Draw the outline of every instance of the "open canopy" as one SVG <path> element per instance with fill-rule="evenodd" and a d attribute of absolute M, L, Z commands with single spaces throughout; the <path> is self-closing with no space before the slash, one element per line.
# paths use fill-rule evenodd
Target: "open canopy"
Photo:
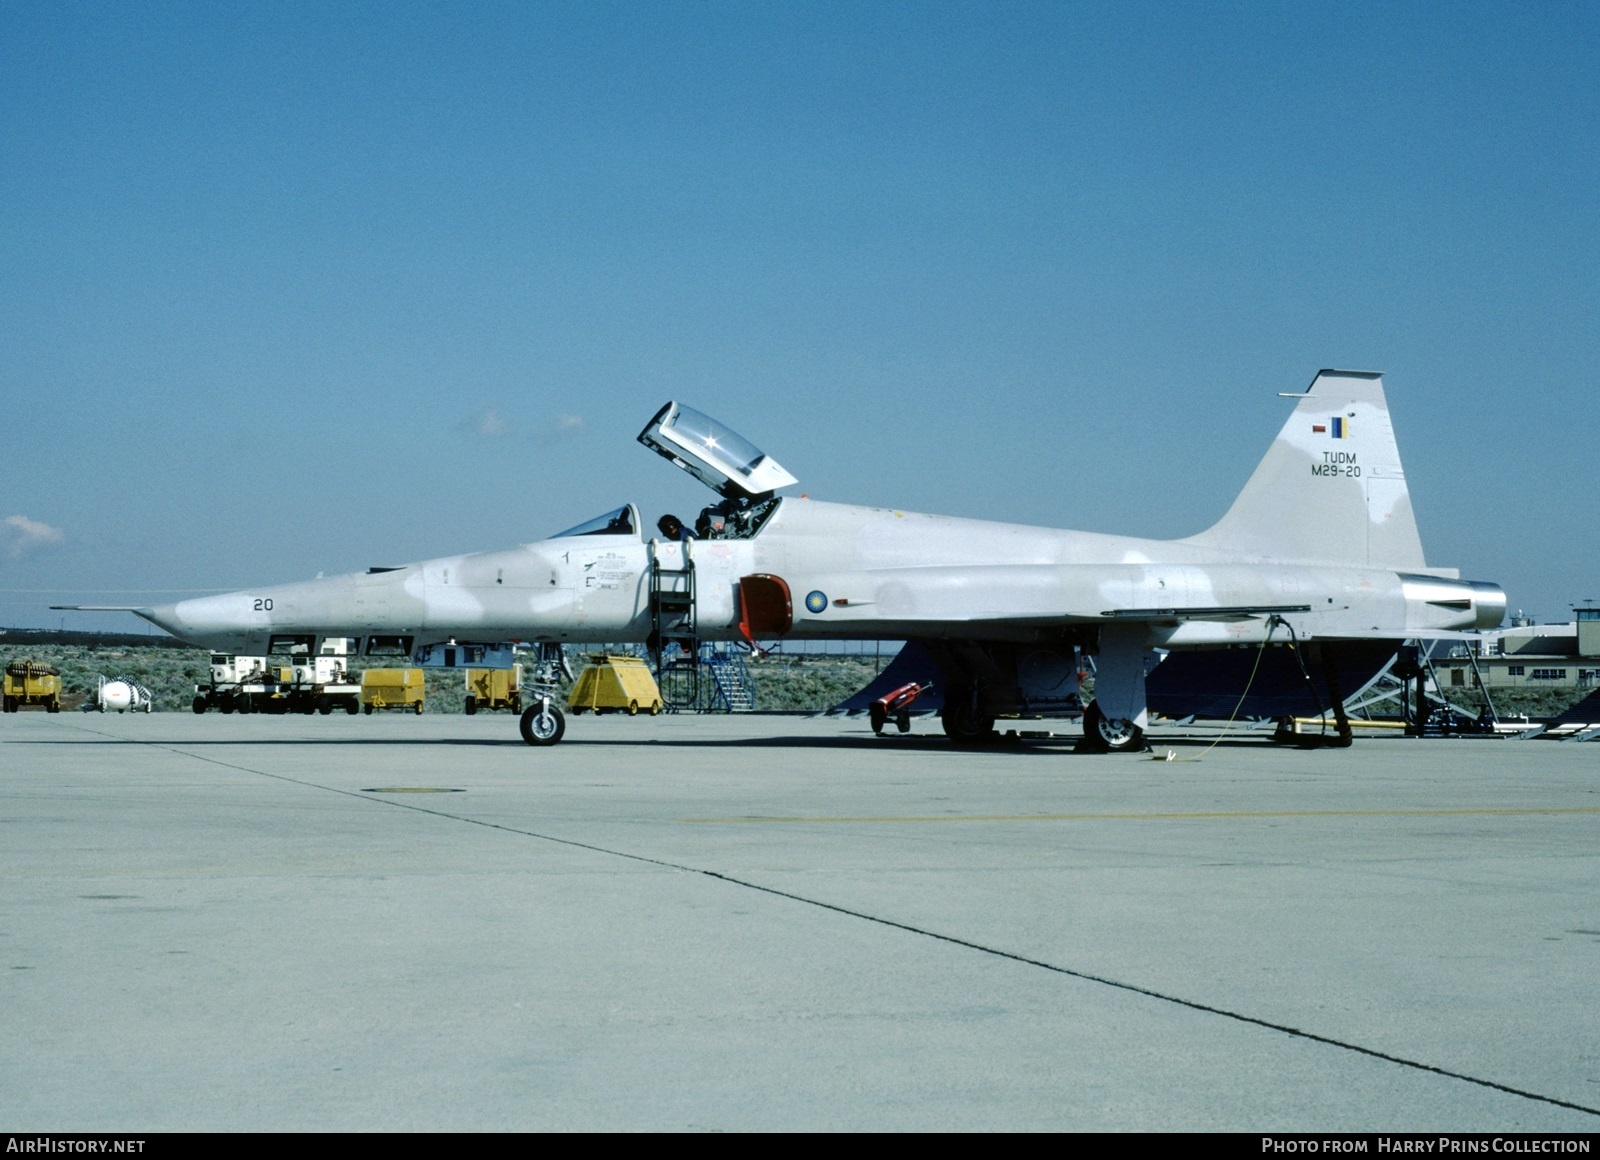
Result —
<path fill-rule="evenodd" d="M 639 441 L 730 500 L 741 497 L 759 499 L 771 494 L 775 489 L 796 483 L 797 479 L 755 445 L 711 417 L 692 408 L 671 401 L 659 411 L 639 436 Z"/>

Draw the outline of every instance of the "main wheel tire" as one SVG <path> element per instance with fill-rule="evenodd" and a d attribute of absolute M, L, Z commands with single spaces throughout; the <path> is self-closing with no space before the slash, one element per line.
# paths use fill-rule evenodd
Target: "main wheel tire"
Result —
<path fill-rule="evenodd" d="M 941 722 L 948 738 L 955 744 L 962 747 L 973 747 L 989 744 L 995 737 L 994 718 L 971 708 L 963 697 L 957 700 L 948 700 L 941 714 Z"/>
<path fill-rule="evenodd" d="M 552 704 L 546 709 L 541 705 L 533 705 L 523 712 L 519 721 L 521 735 L 527 744 L 537 746 L 555 745 L 564 734 L 565 722 L 561 711 Z"/>
<path fill-rule="evenodd" d="M 1136 752 L 1144 749 L 1144 734 L 1142 729 L 1129 720 L 1107 718 L 1096 702 L 1091 702 L 1085 711 L 1083 721 L 1085 743 L 1090 749 L 1101 752 Z"/>
<path fill-rule="evenodd" d="M 478 707 L 476 697 L 470 695 L 465 698 L 463 710 L 466 715 L 475 715 Z"/>

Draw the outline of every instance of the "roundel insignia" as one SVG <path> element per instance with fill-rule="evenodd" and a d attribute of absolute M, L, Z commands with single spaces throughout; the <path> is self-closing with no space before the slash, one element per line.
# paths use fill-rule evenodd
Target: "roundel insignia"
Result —
<path fill-rule="evenodd" d="M 826 595 L 822 591 L 813 590 L 805 597 L 805 606 L 812 614 L 821 614 L 826 608 L 828 603 Z"/>

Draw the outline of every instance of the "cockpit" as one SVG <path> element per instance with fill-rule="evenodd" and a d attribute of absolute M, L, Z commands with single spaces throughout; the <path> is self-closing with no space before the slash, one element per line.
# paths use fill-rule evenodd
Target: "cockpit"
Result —
<path fill-rule="evenodd" d="M 796 483 L 796 478 L 754 444 L 706 414 L 672 401 L 662 408 L 641 433 L 638 440 L 728 499 L 743 498 L 753 503 L 769 498 L 776 489 Z"/>
<path fill-rule="evenodd" d="M 782 501 L 782 497 L 770 497 L 756 504 L 744 499 L 730 499 L 703 508 L 686 532 L 675 531 L 669 526 L 660 526 L 661 538 L 670 540 L 691 538 L 703 540 L 748 539 L 754 537 L 776 511 Z M 549 539 L 577 537 L 624 536 L 631 538 L 648 538 L 656 533 L 654 527 L 646 533 L 634 505 L 629 504 L 557 533 Z M 663 525 L 670 516 L 662 516 Z"/>
<path fill-rule="evenodd" d="M 638 440 L 718 493 L 723 500 L 703 508 L 688 529 L 677 533 L 661 532 L 666 538 L 747 539 L 754 537 L 783 503 L 773 492 L 798 480 L 755 445 L 708 415 L 672 401 L 661 409 L 641 433 Z M 629 504 L 560 532 L 555 538 L 586 536 L 646 536 L 651 533 L 641 522 L 636 506 Z"/>
<path fill-rule="evenodd" d="M 751 441 L 701 411 L 670 401 L 654 416 L 637 440 L 722 495 L 722 502 L 704 508 L 693 523 L 693 535 L 700 539 L 747 539 L 755 536 L 783 502 L 773 492 L 798 480 Z"/>

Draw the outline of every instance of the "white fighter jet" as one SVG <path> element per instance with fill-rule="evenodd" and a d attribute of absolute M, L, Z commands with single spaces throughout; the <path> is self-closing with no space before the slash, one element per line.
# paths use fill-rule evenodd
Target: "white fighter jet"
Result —
<path fill-rule="evenodd" d="M 1288 420 L 1228 512 L 1209 529 L 1180 540 L 1153 540 L 828 503 L 775 493 L 797 480 L 757 447 L 698 410 L 670 402 L 647 425 L 639 440 L 722 495 L 689 529 L 649 529 L 632 503 L 538 543 L 129 610 L 180 638 L 219 651 L 260 654 L 290 642 L 313 654 L 327 637 L 359 638 L 368 651 L 420 656 L 433 645 L 631 641 L 660 647 L 703 640 L 900 639 L 919 646 L 941 696 L 944 732 L 959 745 L 991 740 L 997 718 L 1048 713 L 1084 653 L 1095 658 L 1094 701 L 1083 711 L 1085 744 L 1098 749 L 1141 749 L 1149 712 L 1276 715 L 1333 710 L 1346 744 L 1342 696 L 1377 671 L 1403 640 L 1496 627 L 1507 605 L 1501 588 L 1426 565 L 1379 374 L 1324 369 L 1297 400 Z M 524 713 L 523 736 L 533 744 L 558 740 L 565 725 L 547 698 Z"/>

